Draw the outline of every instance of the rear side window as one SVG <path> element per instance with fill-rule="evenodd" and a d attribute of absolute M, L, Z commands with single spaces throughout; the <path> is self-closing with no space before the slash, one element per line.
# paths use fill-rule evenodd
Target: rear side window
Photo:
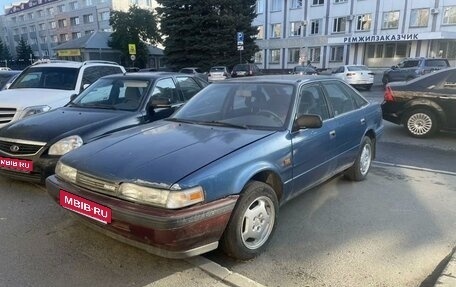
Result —
<path fill-rule="evenodd" d="M 188 77 L 182 76 L 184 77 L 177 77 L 177 81 L 180 87 L 185 100 L 189 100 L 191 98 L 202 89 L 192 77 Z"/>
<path fill-rule="evenodd" d="M 167 100 L 169 104 L 174 104 L 182 101 L 180 99 L 176 87 L 172 78 L 167 78 L 165 79 L 161 79 L 157 81 L 155 86 L 152 92 L 152 98 L 156 99 Z"/>
<path fill-rule="evenodd" d="M 108 75 L 122 73 L 122 71 L 120 67 L 108 66 L 90 66 L 92 67 L 88 67 L 84 70 L 83 75 L 81 89 L 83 89 L 84 85 L 90 85 L 100 78 Z"/>
<path fill-rule="evenodd" d="M 432 67 L 449 67 L 448 62 L 442 59 L 434 59 L 430 60 L 426 60 L 425 62 L 425 66 Z"/>
<path fill-rule="evenodd" d="M 358 108 L 358 104 L 355 101 L 352 95 L 347 92 L 342 83 L 337 82 L 333 81 L 326 81 L 323 85 L 327 93 L 329 104 L 330 102 L 334 116 L 337 116 L 349 112 Z"/>
<path fill-rule="evenodd" d="M 411 60 L 409 61 L 404 61 L 402 67 L 402 68 L 417 67 L 419 64 L 419 60 Z"/>

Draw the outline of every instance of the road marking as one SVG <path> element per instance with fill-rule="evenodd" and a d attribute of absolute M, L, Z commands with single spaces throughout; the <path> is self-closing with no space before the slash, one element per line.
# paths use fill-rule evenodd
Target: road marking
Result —
<path fill-rule="evenodd" d="M 404 168 L 416 170 L 423 171 L 438 173 L 443 174 L 456 176 L 456 172 L 455 172 L 440 170 L 425 168 L 418 167 L 414 166 L 404 165 L 391 163 L 376 161 L 372 162 L 375 164 L 389 166 Z"/>

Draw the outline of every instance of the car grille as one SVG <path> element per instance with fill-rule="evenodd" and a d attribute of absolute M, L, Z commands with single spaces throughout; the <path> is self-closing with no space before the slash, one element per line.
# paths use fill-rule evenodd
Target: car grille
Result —
<path fill-rule="evenodd" d="M 0 124 L 5 124 L 10 122 L 13 118 L 16 112 L 16 109 L 14 108 L 0 108 Z"/>
<path fill-rule="evenodd" d="M 0 150 L 5 153 L 11 155 L 33 155 L 37 154 L 40 150 L 45 144 L 46 143 L 28 141 L 24 141 L 12 139 L 0 139 Z"/>
<path fill-rule="evenodd" d="M 118 184 L 98 178 L 95 177 L 91 175 L 78 171 L 76 179 L 76 184 L 84 188 L 91 190 L 96 191 L 107 194 L 113 195 L 117 192 Z"/>

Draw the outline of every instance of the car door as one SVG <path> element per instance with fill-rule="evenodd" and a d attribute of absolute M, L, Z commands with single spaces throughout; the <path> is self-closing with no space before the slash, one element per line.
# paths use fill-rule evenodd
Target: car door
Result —
<path fill-rule="evenodd" d="M 446 126 L 443 128 L 452 129 L 456 129 L 456 75 L 456 70 L 452 69 L 438 74 L 439 78 L 443 78 L 443 82 L 435 87 L 432 91 L 437 94 L 437 98 L 435 100 L 439 106 L 443 109 L 446 120 Z M 448 74 L 446 77 L 441 74 Z"/>
<path fill-rule="evenodd" d="M 359 146 L 366 129 L 366 121 L 363 107 L 367 106 L 368 102 L 355 91 L 345 83 L 338 81 L 325 81 L 323 86 L 329 102 L 331 113 L 334 118 L 334 129 L 333 134 L 335 145 L 335 152 L 337 159 L 337 168 L 339 169 L 352 164 L 358 153 Z"/>
<path fill-rule="evenodd" d="M 303 114 L 316 114 L 320 115 L 323 121 L 322 127 L 317 129 L 302 129 L 291 133 L 293 170 L 293 194 L 298 193 L 322 181 L 333 173 L 335 166 L 335 152 L 335 138 L 332 134 L 335 128 L 334 123 L 334 119 L 330 118 L 329 110 L 322 87 L 318 83 L 301 87 L 298 95 L 296 111 L 296 117 Z"/>

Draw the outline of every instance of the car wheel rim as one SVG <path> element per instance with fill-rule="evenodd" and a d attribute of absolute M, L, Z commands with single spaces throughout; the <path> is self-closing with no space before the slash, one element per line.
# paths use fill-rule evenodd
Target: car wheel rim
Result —
<path fill-rule="evenodd" d="M 371 162 L 372 156 L 371 150 L 371 146 L 369 144 L 365 144 L 363 148 L 360 157 L 360 172 L 363 176 L 367 174 L 369 170 Z"/>
<path fill-rule="evenodd" d="M 432 126 L 432 120 L 430 116 L 424 113 L 416 113 L 411 116 L 408 121 L 407 124 L 408 129 L 412 134 L 417 135 L 424 135 L 428 133 L 431 130 Z"/>
<path fill-rule="evenodd" d="M 241 229 L 241 235 L 243 244 L 248 248 L 253 250 L 258 248 L 262 246 L 268 239 L 272 231 L 274 225 L 275 215 L 275 208 L 273 203 L 271 199 L 267 197 L 263 196 L 255 199 L 249 206 L 246 210 L 243 219 L 243 223 Z"/>

